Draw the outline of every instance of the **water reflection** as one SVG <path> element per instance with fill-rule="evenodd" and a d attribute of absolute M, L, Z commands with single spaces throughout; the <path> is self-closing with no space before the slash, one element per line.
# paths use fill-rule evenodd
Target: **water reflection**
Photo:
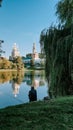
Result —
<path fill-rule="evenodd" d="M 39 86 L 45 86 L 46 81 L 45 76 L 45 72 L 43 71 L 24 71 L 26 72 L 22 71 L 11 71 L 13 72 L 9 71 L 4 71 L 6 72 L 0 72 L 0 87 L 1 85 L 2 84 L 7 83 L 7 87 L 10 83 L 11 85 L 12 91 L 12 95 L 13 93 L 14 97 L 16 97 L 20 94 L 20 90 L 21 86 L 22 83 L 26 85 L 23 86 L 28 86 L 29 88 L 29 90 L 31 90 L 31 86 L 35 86 L 34 87 L 35 90 L 39 88 Z M 59 87 L 55 86 L 54 89 L 51 85 L 50 89 L 48 86 L 48 92 L 49 98 L 55 98 L 59 96 L 61 96 L 72 95 L 73 93 L 73 88 L 68 87 L 70 88 L 65 87 L 67 86 L 63 87 L 61 86 Z M 0 93 L 2 93 L 1 91 Z M 29 94 L 29 91 L 28 92 Z"/>
<path fill-rule="evenodd" d="M 12 80 L 12 79 L 16 79 L 16 82 L 20 82 L 18 83 L 22 82 L 22 80 L 24 76 L 24 72 L 20 71 L 22 72 L 14 71 L 5 71 L 3 72 L 4 71 L 0 72 L 0 83 L 4 83 Z"/>
<path fill-rule="evenodd" d="M 12 86 L 14 97 L 18 97 L 17 96 L 19 93 L 20 84 L 18 84 L 14 79 L 12 82 Z"/>
<path fill-rule="evenodd" d="M 34 88 L 36 88 L 40 86 L 43 86 L 45 83 L 45 72 L 43 71 L 29 71 L 31 72 L 26 72 L 24 78 L 23 82 L 27 82 L 25 83 L 30 86 L 34 86 Z"/>
<path fill-rule="evenodd" d="M 12 84 L 12 88 L 14 96 L 14 97 L 18 97 L 17 96 L 19 93 L 20 86 L 22 82 L 25 82 L 28 86 L 32 87 L 29 89 L 36 91 L 35 90 L 37 87 L 45 85 L 45 78 L 44 71 L 40 72 L 41 71 L 26 71 L 26 72 L 22 74 L 23 73 L 17 72 L 16 77 L 15 75 L 13 76 L 11 81 L 9 82 Z M 34 86 L 34 89 L 31 89 L 33 88 Z M 32 99 L 31 99 L 29 100 L 34 100 Z"/>
<path fill-rule="evenodd" d="M 48 96 L 48 89 L 45 78 L 45 72 L 43 71 L 23 71 L 25 72 L 19 71 L 20 72 L 16 71 L 17 72 L 13 71 L 15 72 L 8 71 L 10 72 L 0 72 L 0 94 L 1 92 L 0 97 L 0 108 L 3 107 L 13 105 L 24 103 L 36 100 L 41 100 L 45 97 L 43 96 Z M 32 94 L 33 93 L 35 94 Z"/>
<path fill-rule="evenodd" d="M 11 81 L 12 85 L 12 86 L 14 97 L 18 97 L 17 96 L 19 93 L 20 86 L 24 77 L 24 72 L 20 71 L 19 73 L 18 71 L 16 77 L 13 77 Z"/>
<path fill-rule="evenodd" d="M 11 72 L 6 71 L 8 72 L 0 72 L 0 83 L 4 83 L 7 82 L 12 79 L 13 73 Z M 15 74 L 16 74 L 16 73 L 15 72 Z"/>

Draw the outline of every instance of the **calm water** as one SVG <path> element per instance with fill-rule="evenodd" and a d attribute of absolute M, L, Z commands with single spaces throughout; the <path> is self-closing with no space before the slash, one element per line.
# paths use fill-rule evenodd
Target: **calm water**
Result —
<path fill-rule="evenodd" d="M 31 102 L 29 100 L 29 91 L 30 91 L 32 87 L 30 86 L 34 86 L 34 90 L 36 90 L 37 98 L 37 100 L 43 100 L 44 97 L 48 96 L 48 90 L 47 83 L 45 77 L 44 71 L 28 71 L 24 72 L 0 72 L 0 108 L 4 108 L 5 107 L 14 105 L 19 104 Z"/>

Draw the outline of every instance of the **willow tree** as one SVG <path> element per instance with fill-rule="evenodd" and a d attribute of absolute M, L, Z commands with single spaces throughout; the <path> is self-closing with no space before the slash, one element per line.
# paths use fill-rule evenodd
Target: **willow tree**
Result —
<path fill-rule="evenodd" d="M 58 27 L 50 27 L 46 32 L 44 31 L 41 32 L 40 38 L 40 42 L 42 49 L 43 50 L 44 50 L 46 57 L 46 68 L 45 66 L 46 72 L 46 76 L 50 87 L 50 91 L 54 91 L 54 94 L 57 90 L 54 88 L 60 88 L 61 90 L 65 88 L 65 89 L 68 95 L 71 87 L 72 89 L 73 81 L 72 77 L 73 69 L 73 37 L 73 21 L 72 23 L 73 17 L 73 0 L 61 0 L 57 5 L 57 9 L 56 13 L 58 16 L 60 22 Z"/>
<path fill-rule="evenodd" d="M 72 25 L 73 23 L 73 0 L 61 0 L 57 5 L 57 9 L 56 13 L 61 23 L 61 24 L 65 24 L 66 27 L 68 27 Z"/>

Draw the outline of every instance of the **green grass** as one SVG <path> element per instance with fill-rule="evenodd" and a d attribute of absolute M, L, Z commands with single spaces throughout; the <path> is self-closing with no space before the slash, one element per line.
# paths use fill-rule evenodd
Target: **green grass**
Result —
<path fill-rule="evenodd" d="M 11 107 L 8 107 L 4 109 L 0 109 L 0 130 L 73 130 L 73 97 L 68 97 L 64 98 L 60 98 L 53 100 L 45 101 L 33 102 L 26 104 L 19 105 Z"/>

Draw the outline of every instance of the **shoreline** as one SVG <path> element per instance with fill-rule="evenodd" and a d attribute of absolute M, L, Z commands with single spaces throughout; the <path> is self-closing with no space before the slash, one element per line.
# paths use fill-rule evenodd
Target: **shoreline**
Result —
<path fill-rule="evenodd" d="M 5 71 L 19 71 L 15 69 L 0 69 L 0 72 Z M 24 70 L 18 70 L 20 71 L 25 71 L 25 68 Z"/>
<path fill-rule="evenodd" d="M 21 72 L 22 71 L 46 71 L 44 70 L 31 69 L 27 69 L 25 68 L 21 70 L 11 69 L 0 69 L 0 72 L 9 71 L 17 71 L 15 72 L 19 71 Z"/>

